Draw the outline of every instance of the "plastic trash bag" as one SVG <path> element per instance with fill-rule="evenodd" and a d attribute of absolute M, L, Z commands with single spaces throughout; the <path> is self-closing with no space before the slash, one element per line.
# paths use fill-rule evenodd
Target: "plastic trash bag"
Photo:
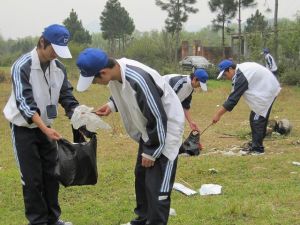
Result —
<path fill-rule="evenodd" d="M 179 150 L 179 154 L 181 154 L 185 153 L 192 156 L 196 156 L 200 154 L 201 147 L 200 140 L 200 135 L 198 131 L 194 130 L 192 131 L 191 131 L 189 135 L 186 139 L 181 146 Z"/>
<path fill-rule="evenodd" d="M 58 156 L 57 163 L 55 169 L 55 176 L 60 183 L 66 187 L 71 186 L 89 185 L 93 185 L 97 183 L 98 174 L 97 169 L 97 162 L 96 158 L 97 142 L 96 135 L 94 135 L 89 142 L 77 143 L 72 143 L 65 139 L 61 139 L 57 141 L 58 149 Z"/>
<path fill-rule="evenodd" d="M 199 190 L 200 195 L 216 195 L 221 194 L 222 186 L 217 184 L 203 184 Z"/>
<path fill-rule="evenodd" d="M 71 118 L 71 122 L 74 129 L 77 129 L 83 126 L 86 126 L 86 129 L 91 132 L 96 132 L 96 130 L 100 128 L 103 129 L 111 129 L 111 127 L 106 123 L 98 116 L 94 113 L 91 111 L 93 111 L 93 107 L 88 107 L 84 105 L 79 105 L 81 106 L 76 107 L 73 114 Z"/>

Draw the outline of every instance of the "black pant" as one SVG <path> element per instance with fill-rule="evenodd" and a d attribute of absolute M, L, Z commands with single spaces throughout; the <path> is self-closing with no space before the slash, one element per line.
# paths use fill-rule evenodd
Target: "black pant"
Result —
<path fill-rule="evenodd" d="M 137 205 L 135 209 L 135 212 L 142 221 L 145 221 L 142 223 L 136 223 L 136 224 L 159 225 L 166 225 L 168 221 L 171 199 L 171 193 L 174 183 L 177 165 L 177 157 L 174 161 L 170 161 L 166 156 L 162 155 L 156 160 L 153 167 L 148 168 L 142 167 L 141 163 L 142 159 L 142 141 L 140 142 L 135 171 L 135 181 L 136 203 Z"/>
<path fill-rule="evenodd" d="M 266 131 L 269 117 L 272 107 L 273 104 L 275 99 L 268 110 L 266 117 L 261 116 L 252 111 L 251 111 L 249 120 L 250 120 L 251 131 L 252 135 L 252 151 L 263 152 L 264 152 L 264 150 L 263 141 L 266 135 Z"/>
<path fill-rule="evenodd" d="M 11 125 L 12 131 L 12 137 L 16 159 L 18 164 L 19 164 L 21 176 L 21 180 L 23 187 L 23 193 L 25 208 L 25 214 L 31 225 L 32 224 L 51 224 L 56 222 L 61 214 L 61 210 L 58 201 L 59 184 L 53 176 L 57 158 L 57 151 L 56 142 L 49 140 L 46 135 L 41 132 L 37 127 L 33 129 Z"/>

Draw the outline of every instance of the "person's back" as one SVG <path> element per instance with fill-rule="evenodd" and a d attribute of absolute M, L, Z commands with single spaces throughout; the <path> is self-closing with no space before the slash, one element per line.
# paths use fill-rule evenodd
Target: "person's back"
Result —
<path fill-rule="evenodd" d="M 244 62 L 246 63 L 237 64 L 237 71 L 240 70 L 244 75 L 248 82 L 248 88 L 243 95 L 246 101 L 249 105 L 251 109 L 255 111 L 257 114 L 264 115 L 266 114 L 271 103 L 270 99 L 274 99 L 275 95 L 276 97 L 280 91 L 280 85 L 275 76 L 267 69 L 261 65 L 257 63 L 253 62 Z"/>

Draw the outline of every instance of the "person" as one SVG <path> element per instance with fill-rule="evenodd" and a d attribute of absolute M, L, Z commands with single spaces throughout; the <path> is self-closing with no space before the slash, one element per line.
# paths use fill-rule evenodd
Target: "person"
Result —
<path fill-rule="evenodd" d="M 264 48 L 262 53 L 264 56 L 266 65 L 265 65 L 274 75 L 276 78 L 278 75 L 278 69 L 276 63 L 274 59 L 270 53 L 270 50 L 268 48 Z"/>
<path fill-rule="evenodd" d="M 50 126 L 57 115 L 57 104 L 60 103 L 65 110 L 66 114 L 69 118 L 72 116 L 73 111 L 79 104 L 72 93 L 73 88 L 68 81 L 65 67 L 56 57 L 71 58 L 71 54 L 67 45 L 70 38 L 70 34 L 66 27 L 57 24 L 53 24 L 45 28 L 34 49 L 16 60 L 12 67 L 12 74 L 11 76 L 13 85 L 11 95 L 4 109 L 4 114 L 6 118 L 10 123 L 13 147 L 16 159 L 21 175 L 21 180 L 23 192 L 25 210 L 25 214 L 31 225 L 71 225 L 71 222 L 64 222 L 60 220 L 61 210 L 58 200 L 59 184 L 54 175 L 54 170 L 57 158 L 57 146 L 56 141 L 61 138 L 61 134 Z"/>
<path fill-rule="evenodd" d="M 259 154 L 264 153 L 263 141 L 266 135 L 266 129 L 272 106 L 281 89 L 277 80 L 270 71 L 263 66 L 253 62 L 246 62 L 236 65 L 232 60 L 222 60 L 219 65 L 219 72 L 218 79 L 224 76 L 227 80 L 232 80 L 233 87 L 231 93 L 220 109 L 215 114 L 212 119 L 212 123 L 217 123 L 220 119 L 222 115 L 228 111 L 232 111 L 238 102 L 241 96 L 243 96 L 251 111 L 249 120 L 252 134 L 252 143 L 248 152 L 250 154 Z"/>
<path fill-rule="evenodd" d="M 180 101 L 170 86 L 164 80 L 157 71 L 139 62 L 124 58 L 119 59 L 109 58 L 102 49 L 88 48 L 79 54 L 77 61 L 77 65 L 81 72 L 77 86 L 77 91 L 84 91 L 93 83 L 104 85 L 108 84 L 111 94 L 110 101 L 96 110 L 96 114 L 100 116 L 106 116 L 115 111 L 119 112 L 126 130 L 130 137 L 139 143 L 137 159 L 135 169 L 135 183 L 136 207 L 134 211 L 138 217 L 127 223 L 133 225 L 166 225 L 168 221 L 171 199 L 171 193 L 175 177 L 179 148 L 182 143 L 182 138 L 184 127 L 184 113 Z"/>
<path fill-rule="evenodd" d="M 167 83 L 168 82 L 175 92 L 179 98 L 181 102 L 184 112 L 186 120 L 187 120 L 192 131 L 195 130 L 199 132 L 200 130 L 198 126 L 193 120 L 190 114 L 189 110 L 191 106 L 192 96 L 193 93 L 195 88 L 201 87 L 202 91 L 207 91 L 207 85 L 206 83 L 208 79 L 208 75 L 205 69 L 195 69 L 193 73 L 190 74 L 190 76 L 186 75 L 174 74 L 168 74 L 163 76 Z"/>

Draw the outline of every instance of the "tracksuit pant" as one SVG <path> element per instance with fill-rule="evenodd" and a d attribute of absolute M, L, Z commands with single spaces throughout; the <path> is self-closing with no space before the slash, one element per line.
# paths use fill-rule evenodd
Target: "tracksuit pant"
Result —
<path fill-rule="evenodd" d="M 53 176 L 57 158 L 57 149 L 56 142 L 49 140 L 45 134 L 38 128 L 34 128 L 32 129 L 24 127 L 20 127 L 12 124 L 11 126 L 13 147 L 16 159 L 20 169 L 25 209 L 25 214 L 31 225 L 50 225 L 55 223 L 58 219 L 61 213 L 61 210 L 58 201 L 59 183 Z"/>
<path fill-rule="evenodd" d="M 252 136 L 252 151 L 261 152 L 261 153 L 265 151 L 264 150 L 263 141 L 266 135 L 266 131 L 268 123 L 269 116 L 272 108 L 273 102 L 274 104 L 275 98 L 269 109 L 268 110 L 266 117 L 261 116 L 252 111 L 251 110 L 249 121 L 250 119 L 250 124 Z"/>
<path fill-rule="evenodd" d="M 148 168 L 142 167 L 141 162 L 142 164 L 142 141 L 140 142 L 135 171 L 135 181 L 136 203 L 135 213 L 137 214 L 138 218 L 135 220 L 131 221 L 131 224 L 136 225 L 166 225 L 168 221 L 171 199 L 171 193 L 174 183 L 177 165 L 177 157 L 174 161 L 170 161 L 166 156 L 162 155 L 155 161 L 154 166 Z"/>

